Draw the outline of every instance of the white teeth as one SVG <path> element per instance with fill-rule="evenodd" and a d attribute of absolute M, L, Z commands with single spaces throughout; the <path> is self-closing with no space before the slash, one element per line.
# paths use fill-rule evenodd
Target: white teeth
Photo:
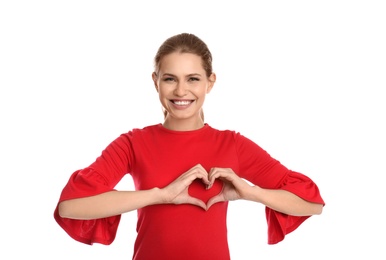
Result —
<path fill-rule="evenodd" d="M 174 104 L 179 105 L 187 105 L 191 103 L 191 101 L 174 101 Z"/>

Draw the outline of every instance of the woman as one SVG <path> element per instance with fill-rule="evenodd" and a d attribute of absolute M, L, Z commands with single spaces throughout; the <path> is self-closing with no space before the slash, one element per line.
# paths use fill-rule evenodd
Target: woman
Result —
<path fill-rule="evenodd" d="M 160 47 L 155 57 L 155 70 L 152 75 L 155 87 L 164 110 L 164 122 L 139 129 L 134 129 L 121 135 L 111 142 L 97 159 L 89 166 L 74 172 L 62 192 L 54 216 L 59 225 L 75 240 L 88 244 L 96 243 L 109 244 L 113 242 L 119 223 L 121 214 L 135 210 L 138 212 L 137 237 L 134 247 L 133 259 L 141 260 L 146 259 L 230 259 L 227 238 L 226 218 L 228 201 L 237 200 L 247 200 L 265 205 L 268 228 L 268 244 L 275 244 L 284 239 L 285 235 L 294 230 L 305 220 L 312 215 L 321 214 L 324 202 L 315 183 L 305 175 L 289 170 L 255 143 L 237 132 L 228 130 L 218 130 L 205 123 L 202 109 L 206 96 L 214 86 L 217 77 L 212 70 L 212 58 L 211 53 L 204 42 L 193 34 L 182 33 L 169 38 Z M 130 174 L 134 181 L 136 191 L 118 191 L 113 189 L 125 174 Z"/>

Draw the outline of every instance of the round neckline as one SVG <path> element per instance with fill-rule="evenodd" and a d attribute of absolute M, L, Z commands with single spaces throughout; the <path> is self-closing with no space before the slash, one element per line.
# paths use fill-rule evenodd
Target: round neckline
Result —
<path fill-rule="evenodd" d="M 158 128 L 165 132 L 173 134 L 177 134 L 182 135 L 191 134 L 200 133 L 204 131 L 205 131 L 211 127 L 206 123 L 204 123 L 204 126 L 198 129 L 190 130 L 185 130 L 181 131 L 168 129 L 169 128 L 164 127 L 162 123 L 159 123 L 158 126 Z"/>

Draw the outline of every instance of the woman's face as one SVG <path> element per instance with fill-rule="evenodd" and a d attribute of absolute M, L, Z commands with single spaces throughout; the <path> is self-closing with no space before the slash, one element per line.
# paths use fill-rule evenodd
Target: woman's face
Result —
<path fill-rule="evenodd" d="M 168 113 L 165 119 L 164 126 L 173 130 L 194 130 L 202 127 L 204 123 L 200 116 L 200 112 L 204 102 L 206 94 L 210 92 L 215 82 L 215 73 L 208 78 L 202 64 L 201 56 L 189 53 L 179 53 L 175 52 L 164 57 L 161 61 L 158 74 L 153 73 L 153 79 L 162 105 Z"/>

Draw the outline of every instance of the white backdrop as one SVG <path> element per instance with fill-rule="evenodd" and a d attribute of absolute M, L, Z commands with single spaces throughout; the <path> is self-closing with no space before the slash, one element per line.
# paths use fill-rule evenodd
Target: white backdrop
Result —
<path fill-rule="evenodd" d="M 384 202 L 385 148 L 386 26 L 385 7 L 380 1 L 190 1 L 1 1 L 0 6 L 0 112 L 1 126 L 0 142 L 2 184 L 1 195 L 2 248 L 0 259 L 44 258 L 51 259 L 131 259 L 135 235 L 136 211 L 123 215 L 116 239 L 111 246 L 98 245 L 88 246 L 72 240 L 54 221 L 53 212 L 61 191 L 72 172 L 91 163 L 109 143 L 120 134 L 133 128 L 161 122 L 163 118 L 157 95 L 151 80 L 154 53 L 164 39 L 177 33 L 190 32 L 202 38 L 209 45 L 214 57 L 214 68 L 218 80 L 205 105 L 206 121 L 215 128 L 237 130 L 260 145 L 289 168 L 305 173 L 317 183 L 326 202 L 323 215 L 312 217 L 278 245 L 267 245 L 266 225 L 263 205 L 239 201 L 230 203 L 229 221 L 229 240 L 232 259 L 329 259 L 337 257 L 367 259 L 386 259 L 382 241 L 386 228 L 382 215 Z M 131 179 L 124 178 L 118 188 L 132 189 Z"/>

